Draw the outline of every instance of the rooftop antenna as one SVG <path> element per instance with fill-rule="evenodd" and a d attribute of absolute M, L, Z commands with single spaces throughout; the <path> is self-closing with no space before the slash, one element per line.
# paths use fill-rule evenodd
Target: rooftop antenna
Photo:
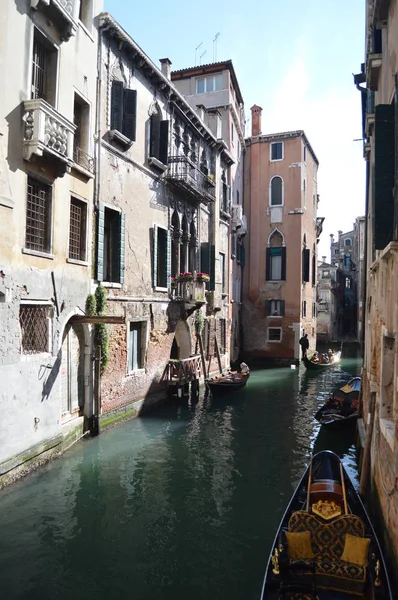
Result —
<path fill-rule="evenodd" d="M 201 42 L 195 49 L 195 66 L 197 66 L 197 50 L 202 46 L 203 42 Z"/>
<path fill-rule="evenodd" d="M 213 40 L 213 62 L 216 62 L 217 58 L 217 41 L 220 34 L 218 31 Z"/>
<path fill-rule="evenodd" d="M 199 64 L 201 64 L 202 57 L 206 54 L 207 50 L 206 50 L 200 55 Z"/>

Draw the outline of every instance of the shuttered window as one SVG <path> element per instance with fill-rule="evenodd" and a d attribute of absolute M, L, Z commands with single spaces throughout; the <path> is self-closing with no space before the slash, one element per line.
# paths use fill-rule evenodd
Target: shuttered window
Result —
<path fill-rule="evenodd" d="M 125 217 L 124 213 L 113 210 L 100 204 L 98 215 L 97 236 L 97 280 L 101 281 L 124 284 L 125 258 Z"/>
<path fill-rule="evenodd" d="M 376 250 L 384 249 L 393 238 L 394 206 L 394 199 L 393 195 L 394 185 L 395 155 L 395 134 L 394 130 L 395 126 L 394 109 L 394 105 L 377 105 L 375 108 L 375 152 L 374 175 L 374 246 Z"/>
<path fill-rule="evenodd" d="M 167 289 L 170 281 L 171 260 L 170 241 L 170 232 L 164 228 L 160 227 L 155 224 L 153 230 L 153 287 Z"/>
<path fill-rule="evenodd" d="M 123 82 L 117 81 L 112 81 L 111 98 L 111 130 L 117 130 L 130 140 L 135 142 L 136 138 L 136 127 L 137 105 L 137 91 L 124 88 Z"/>
<path fill-rule="evenodd" d="M 200 268 L 201 272 L 208 273 L 210 277 L 210 281 L 206 283 L 206 288 L 211 291 L 215 291 L 215 246 L 207 242 L 201 243 L 200 256 Z"/>
<path fill-rule="evenodd" d="M 266 280 L 270 281 L 274 280 L 286 280 L 286 247 L 272 247 L 266 249 Z"/>
<path fill-rule="evenodd" d="M 266 316 L 284 316 L 285 310 L 285 301 L 280 299 L 272 299 L 270 300 L 266 300 Z"/>
<path fill-rule="evenodd" d="M 150 157 L 155 158 L 164 164 L 168 163 L 169 122 L 169 120 L 161 120 L 160 114 L 155 113 L 150 118 L 150 144 L 149 153 Z"/>
<path fill-rule="evenodd" d="M 302 281 L 305 282 L 309 282 L 310 278 L 310 250 L 304 248 L 302 251 Z"/>

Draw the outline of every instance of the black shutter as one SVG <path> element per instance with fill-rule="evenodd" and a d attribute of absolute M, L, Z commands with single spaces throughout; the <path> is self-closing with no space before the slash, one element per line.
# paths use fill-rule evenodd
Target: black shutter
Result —
<path fill-rule="evenodd" d="M 393 194 L 394 182 L 395 156 L 394 109 L 394 105 L 377 105 L 375 108 L 375 171 L 374 218 L 374 241 L 375 249 L 379 250 L 384 249 L 393 238 L 394 204 Z"/>
<path fill-rule="evenodd" d="M 209 290 L 214 291 L 215 289 L 215 246 L 212 244 L 210 244 L 209 249 L 209 257 L 210 265 L 209 276 L 210 274 Z"/>
<path fill-rule="evenodd" d="M 200 253 L 200 270 L 205 273 L 210 274 L 210 264 L 209 243 L 207 242 L 203 242 L 202 244 L 201 242 Z M 208 281 L 206 284 L 206 288 L 210 290 Z"/>
<path fill-rule="evenodd" d="M 111 98 L 111 130 L 116 130 L 122 133 L 123 131 L 123 93 L 124 91 L 123 86 L 123 82 L 117 81 L 112 81 Z"/>
<path fill-rule="evenodd" d="M 308 249 L 303 249 L 302 254 L 302 278 L 303 282 L 309 282 L 310 260 L 310 250 Z"/>
<path fill-rule="evenodd" d="M 315 253 L 312 257 L 312 285 L 315 286 L 316 284 L 316 266 Z"/>
<path fill-rule="evenodd" d="M 271 300 L 266 300 L 265 303 L 266 316 L 270 316 L 271 314 Z"/>
<path fill-rule="evenodd" d="M 266 281 L 272 280 L 271 279 L 271 248 L 267 248 L 266 251 Z M 283 269 L 283 263 L 282 265 L 282 271 Z M 283 257 L 282 259 L 282 264 L 283 262 Z"/>
<path fill-rule="evenodd" d="M 169 130 L 169 120 L 165 120 L 160 122 L 160 132 L 159 155 L 159 159 L 163 164 L 168 165 L 168 152 Z"/>
<path fill-rule="evenodd" d="M 243 243 L 242 243 L 240 247 L 240 264 L 242 268 L 245 267 L 245 247 Z"/>
<path fill-rule="evenodd" d="M 281 316 L 284 316 L 285 312 L 285 300 L 282 300 L 280 301 L 281 305 Z"/>
<path fill-rule="evenodd" d="M 281 252 L 282 250 L 282 257 L 281 276 L 281 280 L 286 280 L 286 247 L 282 247 Z"/>
<path fill-rule="evenodd" d="M 150 155 L 151 157 L 159 159 L 160 139 L 160 124 L 161 122 L 159 117 L 157 114 L 150 117 Z"/>
<path fill-rule="evenodd" d="M 137 105 L 137 90 L 124 89 L 124 108 L 123 129 L 122 133 L 129 139 L 132 141 L 136 141 L 136 127 Z"/>

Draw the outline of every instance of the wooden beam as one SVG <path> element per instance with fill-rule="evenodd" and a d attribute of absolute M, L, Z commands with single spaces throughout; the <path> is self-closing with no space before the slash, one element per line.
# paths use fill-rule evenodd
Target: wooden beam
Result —
<path fill-rule="evenodd" d="M 84 323 L 97 324 L 101 323 L 110 324 L 125 324 L 125 316 L 107 315 L 96 316 L 80 315 L 76 315 L 71 318 L 71 322 L 78 323 Z"/>

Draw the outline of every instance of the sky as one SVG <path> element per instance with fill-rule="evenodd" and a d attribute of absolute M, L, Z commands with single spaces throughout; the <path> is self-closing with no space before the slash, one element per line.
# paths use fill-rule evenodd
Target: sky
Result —
<path fill-rule="evenodd" d="M 262 130 L 264 134 L 303 129 L 319 161 L 318 190 L 320 197 L 318 216 L 326 217 L 318 249 L 318 256 L 330 258 L 330 235 L 352 230 L 355 218 L 365 213 L 365 163 L 362 152 L 361 110 L 360 93 L 355 87 L 352 74 L 359 72 L 364 58 L 365 22 L 365 0 L 287 0 L 273 1 L 203 0 L 198 4 L 176 0 L 159 1 L 104 0 L 105 7 L 157 65 L 160 58 L 168 57 L 172 62 L 172 70 L 224 60 L 232 59 L 244 100 L 246 120 L 246 136 L 251 132 L 250 108 L 254 103 L 262 106 Z"/>

